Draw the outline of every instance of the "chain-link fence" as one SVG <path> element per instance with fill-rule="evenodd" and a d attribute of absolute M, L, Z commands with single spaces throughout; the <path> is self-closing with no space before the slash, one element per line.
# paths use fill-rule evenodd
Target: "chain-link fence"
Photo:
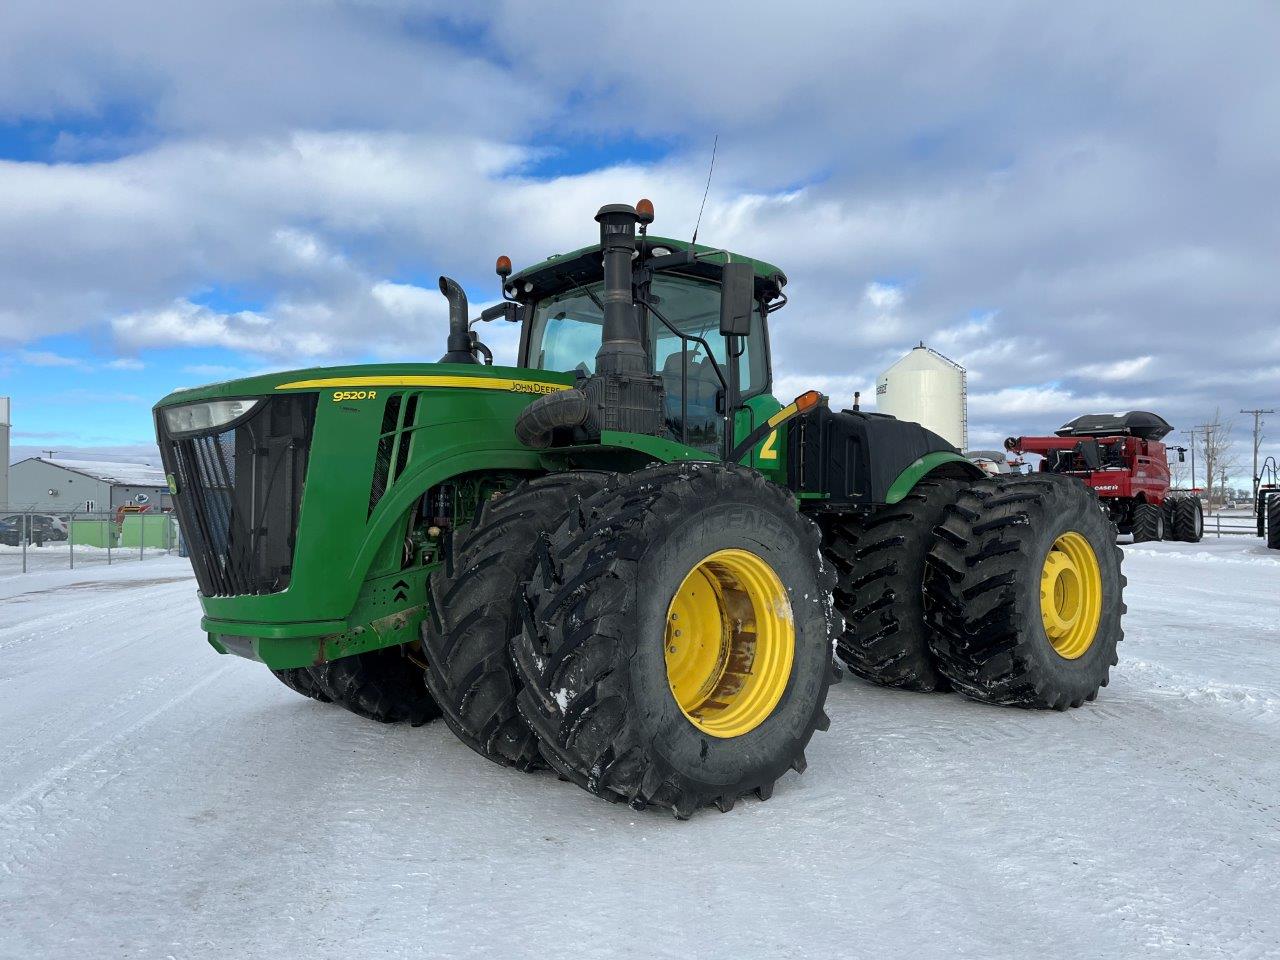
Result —
<path fill-rule="evenodd" d="M 174 514 L 161 512 L 88 512 L 56 513 L 37 511 L 0 509 L 0 577 L 38 571 L 143 561 L 148 558 L 183 553 L 182 542 Z"/>

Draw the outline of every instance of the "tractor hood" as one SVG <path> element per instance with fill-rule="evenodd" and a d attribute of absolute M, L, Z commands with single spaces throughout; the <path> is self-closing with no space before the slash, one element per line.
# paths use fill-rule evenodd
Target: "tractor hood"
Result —
<path fill-rule="evenodd" d="M 516 439 L 513 426 L 521 411 L 538 396 L 570 387 L 572 374 L 480 365 L 415 363 L 301 369 L 175 391 L 156 404 L 155 419 L 161 455 L 200 588 L 206 628 L 219 649 L 235 649 L 279 667 L 296 666 L 359 649 L 359 645 L 397 642 L 421 604 L 426 565 L 405 565 L 406 536 L 427 492 L 459 476 L 508 470 L 518 475 L 545 472 L 543 460 Z"/>
<path fill-rule="evenodd" d="M 401 363 L 307 368 L 273 373 L 187 388 L 177 388 L 156 404 L 156 409 L 203 401 L 274 396 L 287 392 L 305 391 L 331 394 L 331 402 L 356 401 L 368 398 L 369 390 L 396 388 L 433 388 L 477 389 L 534 395 L 549 393 L 573 384 L 573 374 L 507 367 L 433 363 Z M 364 391 L 366 397 L 346 396 Z"/>

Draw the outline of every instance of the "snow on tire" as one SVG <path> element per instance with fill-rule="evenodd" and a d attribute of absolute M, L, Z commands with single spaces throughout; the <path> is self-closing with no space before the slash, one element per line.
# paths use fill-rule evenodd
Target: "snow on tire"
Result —
<path fill-rule="evenodd" d="M 299 667 L 271 671 L 281 682 L 295 692 L 303 696 L 324 703 L 330 703 L 331 699 L 307 667 Z"/>

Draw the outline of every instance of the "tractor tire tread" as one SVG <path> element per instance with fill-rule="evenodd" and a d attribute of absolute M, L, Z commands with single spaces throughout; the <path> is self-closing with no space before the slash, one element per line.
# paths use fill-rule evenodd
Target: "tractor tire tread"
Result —
<path fill-rule="evenodd" d="M 526 771 L 544 766 L 534 734 L 518 713 L 515 700 L 521 685 L 512 668 L 508 648 L 511 635 L 519 629 L 519 602 L 534 566 L 539 536 L 558 526 L 566 513 L 605 483 L 611 474 L 593 471 L 571 471 L 528 480 L 508 492 L 487 501 L 470 524 L 460 526 L 452 535 L 452 563 L 432 573 L 429 582 L 431 610 L 421 626 L 426 685 L 442 711 L 443 719 L 459 740 L 476 752 L 500 764 Z"/>
<path fill-rule="evenodd" d="M 848 520 L 828 526 L 823 551 L 837 572 L 835 606 L 845 623 L 836 643 L 836 654 L 853 675 L 881 686 L 924 692 L 948 690 L 947 681 L 937 669 L 929 647 L 922 589 L 925 559 L 933 539 L 933 528 L 942 521 L 944 510 L 958 496 L 959 486 L 953 480 L 923 481 L 899 502 L 882 508 L 858 525 Z"/>
<path fill-rule="evenodd" d="M 1124 606 L 1122 599 L 1103 596 L 1102 622 L 1094 643 L 1103 645 L 1092 659 L 1096 673 L 1087 679 L 1087 688 L 1077 684 L 1067 693 L 1029 647 L 1047 642 L 1027 625 L 1040 619 L 1038 605 L 1030 610 L 1032 596 L 1038 604 L 1038 588 L 1028 586 L 1028 577 L 1040 578 L 1039 559 L 1030 555 L 1023 530 L 1063 513 L 1093 495 L 1078 481 L 1045 473 L 977 480 L 962 489 L 937 530 L 927 563 L 925 581 L 926 608 L 933 627 L 929 635 L 937 666 L 956 691 L 981 702 L 1026 708 L 1064 710 L 1092 700 L 1109 679 L 1109 668 L 1117 662 L 1115 646 L 1124 637 L 1119 625 Z M 1086 523 L 1096 516 L 1098 545 L 1114 551 L 1115 570 L 1119 571 L 1123 555 L 1092 502 L 1080 509 Z M 1126 579 L 1118 573 L 1118 584 L 1121 593 Z"/>
<path fill-rule="evenodd" d="M 604 799 L 628 802 L 635 810 L 653 806 L 671 809 L 680 820 L 709 805 L 728 811 L 741 796 L 769 797 L 776 777 L 802 763 L 803 748 L 815 730 L 828 724 L 820 701 L 814 711 L 810 728 L 767 783 L 754 780 L 713 788 L 691 779 L 676 769 L 639 734 L 634 702 L 630 702 L 625 674 L 636 643 L 635 631 L 626 629 L 634 621 L 639 565 L 646 543 L 643 532 L 646 522 L 688 516 L 698 509 L 731 496 L 743 497 L 744 484 L 753 502 L 794 524 L 802 543 L 809 543 L 820 564 L 816 598 L 821 598 L 830 641 L 835 618 L 828 598 L 835 583 L 834 569 L 821 561 L 819 533 L 815 525 L 798 513 L 789 494 L 754 471 L 736 465 L 672 463 L 623 475 L 569 516 L 545 544 L 526 594 L 522 631 L 511 638 L 512 657 L 523 686 L 518 698 L 519 710 L 537 734 L 544 758 L 559 775 Z M 839 678 L 838 669 L 828 659 L 819 696 L 824 702 L 828 684 Z"/>
<path fill-rule="evenodd" d="M 331 699 L 307 667 L 298 667 L 271 671 L 283 684 L 302 696 L 324 703 L 332 703 Z"/>
<path fill-rule="evenodd" d="M 404 646 L 393 646 L 344 657 L 309 669 L 321 688 L 336 704 L 361 717 L 388 724 L 407 721 L 415 727 L 439 717 L 440 711 L 423 682 L 421 666 L 413 660 Z"/>

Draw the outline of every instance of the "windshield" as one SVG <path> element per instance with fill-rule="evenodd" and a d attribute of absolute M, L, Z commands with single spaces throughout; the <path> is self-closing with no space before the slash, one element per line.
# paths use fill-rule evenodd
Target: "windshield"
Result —
<path fill-rule="evenodd" d="M 594 283 L 582 289 L 573 289 L 540 301 L 535 309 L 530 336 L 530 360 L 533 368 L 560 371 L 594 373 L 596 353 L 602 342 L 603 318 L 601 310 L 590 294 L 600 297 L 604 284 Z M 718 334 L 720 293 L 718 285 L 676 277 L 659 277 L 652 282 L 651 298 L 658 310 L 684 335 L 702 338 L 709 344 L 717 363 L 724 365 L 724 339 Z M 656 374 L 680 362 L 681 339 L 654 317 L 650 322 L 648 349 Z M 707 349 L 691 342 L 687 351 L 692 361 L 706 363 Z"/>
<path fill-rule="evenodd" d="M 592 374 L 595 370 L 595 358 L 602 341 L 603 319 L 602 311 L 587 292 L 575 288 L 539 302 L 534 313 L 530 333 L 530 365 L 535 369 Z M 594 283 L 587 288 L 598 297 L 603 287 L 603 283 Z"/>
<path fill-rule="evenodd" d="M 662 377 L 668 430 L 672 435 L 694 446 L 715 450 L 723 427 L 721 376 L 728 377 L 724 338 L 719 331 L 721 290 L 717 283 L 671 275 L 654 277 L 649 294 L 655 308 L 679 333 L 674 332 L 655 315 L 648 315 L 645 336 L 652 372 Z M 593 374 L 603 331 L 603 314 L 592 296 L 600 297 L 604 285 L 598 282 L 582 289 L 574 288 L 539 301 L 534 310 L 528 337 L 528 364 L 536 369 Z M 765 390 L 768 384 L 763 317 L 758 308 L 753 314 L 750 334 L 739 341 L 739 384 L 743 398 Z"/>

